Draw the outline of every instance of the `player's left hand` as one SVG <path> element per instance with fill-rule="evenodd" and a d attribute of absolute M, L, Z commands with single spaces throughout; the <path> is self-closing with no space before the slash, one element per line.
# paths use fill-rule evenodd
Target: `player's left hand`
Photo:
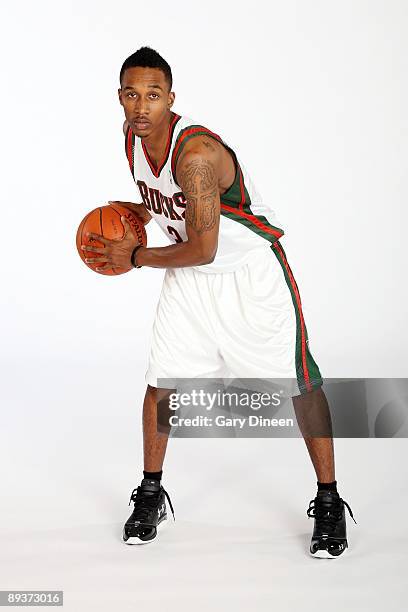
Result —
<path fill-rule="evenodd" d="M 89 239 L 94 239 L 104 244 L 104 246 L 100 247 L 85 245 L 81 245 L 82 250 L 98 254 L 97 257 L 87 257 L 85 260 L 86 263 L 96 263 L 106 265 L 97 267 L 95 271 L 104 271 L 116 267 L 128 269 L 131 264 L 130 258 L 133 250 L 139 243 L 133 233 L 130 225 L 126 217 L 121 216 L 121 221 L 125 229 L 125 233 L 121 239 L 115 240 L 108 239 L 101 235 L 90 232 L 86 234 Z"/>

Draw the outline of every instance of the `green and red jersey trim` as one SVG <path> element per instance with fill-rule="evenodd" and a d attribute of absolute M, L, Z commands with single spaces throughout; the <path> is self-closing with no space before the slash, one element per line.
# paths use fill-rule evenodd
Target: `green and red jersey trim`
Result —
<path fill-rule="evenodd" d="M 169 125 L 167 142 L 165 152 L 162 160 L 156 170 L 151 160 L 147 149 L 142 138 L 142 147 L 145 157 L 154 176 L 157 178 L 160 176 L 161 171 L 167 162 L 169 156 L 170 148 L 176 124 L 181 119 L 181 115 L 175 114 L 172 120 Z"/>
<path fill-rule="evenodd" d="M 224 144 L 220 136 L 217 134 L 202 126 L 190 126 L 181 130 L 178 136 L 173 150 L 171 162 L 171 169 L 173 177 L 177 185 L 176 173 L 175 172 L 176 166 L 179 156 L 187 141 L 193 136 L 203 135 L 207 135 L 212 137 L 218 141 Z"/>
<path fill-rule="evenodd" d="M 132 176 L 135 181 L 134 172 L 134 156 L 135 136 L 129 125 L 128 125 L 125 138 L 125 150 Z"/>
<path fill-rule="evenodd" d="M 232 218 L 239 217 L 234 220 L 237 220 L 262 236 L 265 232 L 276 240 L 283 235 L 283 231 L 272 226 L 265 217 L 258 215 L 258 216 L 244 212 L 240 209 L 236 209 L 221 202 L 221 212 L 224 212 L 225 216 Z"/>
<path fill-rule="evenodd" d="M 284 234 L 283 230 L 274 226 L 262 215 L 255 215 L 251 209 L 251 200 L 245 185 L 243 173 L 235 153 L 221 138 L 219 135 L 204 127 L 205 126 L 196 125 L 189 126 L 181 130 L 178 136 L 172 153 L 171 166 L 172 176 L 177 185 L 176 168 L 177 162 L 182 151 L 187 141 L 196 136 L 205 135 L 212 137 L 225 146 L 232 153 L 236 167 L 236 175 L 233 183 L 229 189 L 225 193 L 220 196 L 221 209 L 220 213 L 231 219 L 240 223 L 272 243 Z"/>
<path fill-rule="evenodd" d="M 171 144 L 176 124 L 181 119 L 181 115 L 175 114 L 169 125 L 166 147 L 163 158 L 156 169 L 154 166 L 147 149 L 142 139 L 141 145 L 147 162 L 154 176 L 158 178 L 163 168 L 167 163 L 170 152 Z M 130 168 L 133 177 L 134 179 L 134 157 L 135 135 L 128 124 L 125 140 L 125 148 Z"/>

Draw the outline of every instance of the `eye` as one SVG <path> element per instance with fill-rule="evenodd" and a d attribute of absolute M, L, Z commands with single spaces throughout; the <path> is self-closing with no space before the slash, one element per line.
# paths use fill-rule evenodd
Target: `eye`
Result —
<path fill-rule="evenodd" d="M 151 93 L 150 96 L 156 96 L 156 98 L 159 98 L 159 95 L 155 93 Z"/>
<path fill-rule="evenodd" d="M 133 92 L 129 92 L 127 95 L 127 97 L 132 97 L 133 95 L 137 95 Z"/>

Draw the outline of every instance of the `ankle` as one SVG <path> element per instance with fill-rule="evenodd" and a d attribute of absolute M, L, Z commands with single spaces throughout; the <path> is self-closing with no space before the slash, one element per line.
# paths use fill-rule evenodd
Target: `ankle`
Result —
<path fill-rule="evenodd" d="M 143 470 L 144 478 L 146 479 L 159 481 L 160 483 L 162 476 L 162 470 L 157 472 L 151 472 Z"/>
<path fill-rule="evenodd" d="M 318 481 L 317 480 L 318 491 L 325 491 L 323 490 L 337 492 L 337 481 L 335 480 L 332 482 L 328 482 L 322 483 Z"/>

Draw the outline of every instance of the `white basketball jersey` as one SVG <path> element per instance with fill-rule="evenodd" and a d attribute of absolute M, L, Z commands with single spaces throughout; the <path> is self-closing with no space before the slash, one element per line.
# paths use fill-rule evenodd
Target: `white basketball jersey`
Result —
<path fill-rule="evenodd" d="M 273 210 L 263 202 L 247 172 L 233 150 L 219 136 L 197 122 L 190 118 L 173 113 L 169 128 L 166 150 L 162 160 L 156 169 L 141 138 L 135 135 L 129 125 L 126 133 L 125 144 L 127 156 L 132 174 L 140 193 L 141 199 L 152 217 L 159 225 L 171 242 L 176 243 L 187 240 L 185 221 L 186 198 L 176 180 L 175 170 L 178 158 L 186 143 L 192 138 L 198 135 L 205 135 L 213 138 L 222 143 L 231 153 L 235 162 L 236 172 L 234 182 L 226 192 L 220 196 L 221 206 L 218 247 L 214 261 L 209 264 L 198 266 L 193 266 L 196 270 L 210 273 L 231 271 L 245 263 L 254 249 L 267 248 L 282 236 L 283 232 Z"/>

